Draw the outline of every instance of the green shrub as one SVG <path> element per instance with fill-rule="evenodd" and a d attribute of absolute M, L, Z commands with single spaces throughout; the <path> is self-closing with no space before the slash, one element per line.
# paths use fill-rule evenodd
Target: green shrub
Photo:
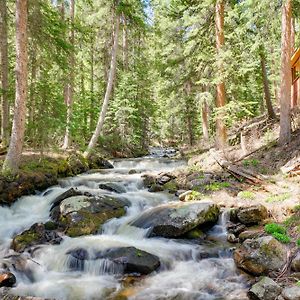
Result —
<path fill-rule="evenodd" d="M 279 224 L 273 223 L 268 223 L 270 224 L 266 224 L 264 228 L 267 233 L 269 234 L 278 233 L 282 234 L 286 234 L 286 228 Z"/>
<path fill-rule="evenodd" d="M 223 188 L 225 188 L 230 187 L 230 183 L 228 182 L 214 182 L 210 184 L 205 186 L 205 190 L 210 191 L 218 191 L 222 189 Z"/>
<path fill-rule="evenodd" d="M 296 243 L 299 248 L 300 246 L 300 239 L 297 239 Z"/>
<path fill-rule="evenodd" d="M 260 164 L 259 160 L 255 159 L 247 159 L 249 160 L 244 160 L 243 162 L 243 166 L 246 167 L 247 167 L 251 166 L 256 167 Z"/>
<path fill-rule="evenodd" d="M 276 232 L 275 231 L 272 235 L 273 237 L 282 243 L 287 244 L 291 242 L 291 238 L 288 235 Z"/>
<path fill-rule="evenodd" d="M 242 191 L 238 193 L 238 196 L 243 199 L 247 199 L 251 200 L 255 199 L 255 194 L 253 192 L 249 191 Z"/>

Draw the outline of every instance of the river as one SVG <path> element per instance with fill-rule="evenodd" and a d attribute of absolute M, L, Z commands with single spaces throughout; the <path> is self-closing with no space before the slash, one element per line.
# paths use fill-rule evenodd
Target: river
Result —
<path fill-rule="evenodd" d="M 127 225 L 144 210 L 171 201 L 178 201 L 177 197 L 166 192 L 150 193 L 143 185 L 142 176 L 145 172 L 158 173 L 164 171 L 171 171 L 184 165 L 185 162 L 156 156 L 139 159 L 126 159 L 113 161 L 114 169 L 104 170 L 95 173 L 82 175 L 62 180 L 59 186 L 52 187 L 45 192 L 40 194 L 23 197 L 10 207 L 0 207 L 0 261 L 10 260 L 9 256 L 14 254 L 10 247 L 13 236 L 27 229 L 35 223 L 48 221 L 50 208 L 55 198 L 71 187 L 76 187 L 80 190 L 87 191 L 94 195 L 114 193 L 99 189 L 99 182 L 113 182 L 125 188 L 126 192 L 120 195 L 132 203 L 124 217 L 108 221 L 98 235 L 86 236 L 75 238 L 63 236 L 63 241 L 58 245 L 42 245 L 31 254 L 27 253 L 21 255 L 27 259 L 27 267 L 30 271 L 30 275 L 15 271 L 17 286 L 10 291 L 17 295 L 32 296 L 60 300 L 90 300 L 111 299 L 123 288 L 123 280 L 115 266 L 102 259 L 85 261 L 82 271 L 70 271 L 70 256 L 65 254 L 70 250 L 78 248 L 84 248 L 91 254 L 108 248 L 132 246 L 158 256 L 161 262 L 161 268 L 147 276 L 141 277 L 127 297 L 131 300 L 237 300 L 246 299 L 246 280 L 244 276 L 238 273 L 232 258 L 231 245 L 226 242 L 226 235 L 225 224 L 227 220 L 226 213 L 222 214 L 218 223 L 208 233 L 208 239 L 204 241 L 183 239 L 147 238 L 147 229 L 141 229 Z M 129 174 L 129 170 L 136 170 L 136 174 Z M 203 253 L 208 253 L 207 258 L 203 258 Z"/>

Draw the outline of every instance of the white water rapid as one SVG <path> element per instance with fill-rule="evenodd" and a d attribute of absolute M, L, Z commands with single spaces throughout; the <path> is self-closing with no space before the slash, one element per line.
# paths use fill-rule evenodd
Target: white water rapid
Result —
<path fill-rule="evenodd" d="M 74 249 L 85 249 L 91 258 L 95 252 L 115 247 L 125 247 L 132 246 L 160 257 L 161 265 L 158 270 L 140 279 L 126 296 L 131 300 L 246 300 L 246 279 L 236 271 L 231 252 L 225 238 L 226 233 L 225 229 L 226 215 L 222 215 L 218 224 L 210 230 L 206 241 L 181 239 L 153 238 L 147 238 L 147 229 L 139 229 L 127 224 L 135 218 L 144 210 L 169 201 L 178 201 L 175 196 L 166 192 L 150 193 L 143 186 L 141 175 L 145 172 L 158 173 L 165 171 L 169 171 L 182 166 L 184 162 L 155 156 L 151 158 L 115 160 L 113 163 L 115 168 L 91 174 L 86 174 L 62 180 L 60 186 L 56 186 L 49 189 L 44 193 L 20 198 L 12 207 L 0 207 L 0 262 L 10 261 L 11 254 L 15 254 L 10 248 L 10 244 L 14 236 L 29 228 L 35 223 L 48 221 L 50 208 L 55 198 L 71 187 L 76 187 L 80 190 L 96 195 L 113 193 L 98 188 L 100 182 L 114 182 L 123 188 L 126 192 L 118 195 L 126 198 L 131 204 L 125 216 L 118 219 L 112 219 L 103 226 L 101 234 L 75 238 L 63 237 L 63 241 L 58 245 L 42 245 L 32 253 L 21 254 L 25 259 L 28 272 L 16 271 L 17 285 L 11 290 L 15 295 L 40 297 L 49 299 L 64 300 L 102 300 L 127 299 L 125 298 L 114 298 L 124 287 L 120 271 L 117 266 L 104 259 L 84 260 L 81 271 L 70 271 L 70 257 L 67 252 Z M 129 174 L 129 170 L 136 170 L 135 174 Z"/>

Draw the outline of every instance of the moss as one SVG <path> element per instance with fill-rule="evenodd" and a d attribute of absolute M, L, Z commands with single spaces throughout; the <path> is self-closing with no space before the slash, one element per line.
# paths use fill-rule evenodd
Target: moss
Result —
<path fill-rule="evenodd" d="M 211 183 L 205 186 L 205 190 L 210 191 L 218 191 L 224 188 L 227 188 L 231 186 L 229 182 L 215 182 Z"/>
<path fill-rule="evenodd" d="M 78 215 L 81 221 L 73 223 L 70 216 L 62 217 L 60 221 L 65 225 L 68 226 L 66 234 L 71 237 L 75 237 L 85 235 L 95 234 L 101 230 L 101 226 L 108 220 L 115 217 L 116 218 L 123 216 L 126 213 L 125 208 L 119 208 L 115 210 L 96 213 L 92 213 L 84 210 L 78 211 Z"/>
<path fill-rule="evenodd" d="M 175 181 L 173 180 L 170 181 L 163 186 L 165 190 L 167 190 L 171 192 L 176 192 L 177 190 L 177 186 Z"/>
<path fill-rule="evenodd" d="M 284 193 L 282 194 L 272 195 L 268 197 L 265 201 L 269 203 L 278 202 L 282 202 L 290 198 L 291 196 L 291 194 L 289 193 Z"/>
<path fill-rule="evenodd" d="M 246 200 L 254 200 L 255 198 L 255 194 L 253 192 L 249 191 L 243 191 L 238 193 L 238 197 L 239 197 Z"/>
<path fill-rule="evenodd" d="M 203 238 L 205 235 L 201 230 L 196 228 L 197 229 L 194 229 L 188 232 L 185 236 L 187 239 L 196 239 Z"/>
<path fill-rule="evenodd" d="M 20 235 L 15 237 L 13 241 L 12 246 L 15 251 L 20 252 L 22 251 L 33 243 L 39 240 L 40 236 L 37 233 L 28 231 Z"/>
<path fill-rule="evenodd" d="M 49 221 L 44 224 L 46 230 L 56 230 L 58 228 L 58 224 L 54 223 L 56 222 Z"/>

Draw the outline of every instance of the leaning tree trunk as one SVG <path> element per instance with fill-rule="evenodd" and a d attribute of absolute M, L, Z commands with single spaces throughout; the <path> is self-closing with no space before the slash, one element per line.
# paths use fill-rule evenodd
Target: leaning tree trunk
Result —
<path fill-rule="evenodd" d="M 1 131 L 2 145 L 5 146 L 8 144 L 9 136 L 9 115 L 8 92 L 8 75 L 9 71 L 8 66 L 8 48 L 7 25 L 7 5 L 6 0 L 0 0 L 0 38 L 1 70 L 1 87 L 2 91 L 1 114 Z"/>
<path fill-rule="evenodd" d="M 222 60 L 220 57 L 224 43 L 224 0 L 217 0 L 216 7 L 216 42 L 217 54 L 219 57 L 217 62 L 219 71 L 222 77 L 223 65 Z M 227 130 L 225 125 L 222 116 L 217 116 L 216 121 L 216 144 L 217 148 L 222 149 L 226 146 L 227 140 Z M 223 80 L 219 80 L 221 81 L 217 84 L 217 91 L 216 104 L 217 108 L 221 108 L 225 106 L 226 102 L 225 84 Z"/>
<path fill-rule="evenodd" d="M 16 0 L 16 93 L 14 115 L 12 131 L 9 149 L 3 167 L 3 171 L 8 171 L 13 173 L 17 172 L 22 152 L 25 128 L 26 109 L 27 87 L 27 82 L 28 72 L 27 67 L 28 63 L 27 50 L 27 20 L 28 16 L 27 9 L 28 9 L 27 0 Z"/>
<path fill-rule="evenodd" d="M 116 14 L 115 21 L 115 26 L 114 39 L 111 57 L 110 69 L 108 79 L 105 96 L 104 99 L 102 107 L 94 133 L 84 154 L 85 158 L 89 156 L 96 145 L 98 139 L 102 130 L 104 124 L 105 118 L 107 111 L 110 98 L 111 95 L 115 77 L 117 64 L 118 41 L 119 33 L 120 22 L 120 18 L 118 14 Z"/>
<path fill-rule="evenodd" d="M 70 131 L 72 112 L 73 105 L 74 83 L 74 72 L 75 62 L 74 49 L 72 49 L 72 52 L 70 56 L 69 67 L 69 76 L 67 80 L 68 81 L 66 86 L 65 87 L 64 95 L 67 108 L 66 129 L 64 140 L 64 143 L 62 148 L 65 149 L 69 148 L 71 143 Z M 70 13 L 71 25 L 70 42 L 73 47 L 74 47 L 75 43 L 74 22 L 75 12 L 75 0 L 71 0 L 70 3 Z"/>
<path fill-rule="evenodd" d="M 280 144 L 285 144 L 290 142 L 291 138 L 291 118 L 290 114 L 291 102 L 291 88 L 292 84 L 291 61 L 291 24 L 292 4 L 292 0 L 286 0 L 283 4 L 282 11 L 282 25 L 281 48 L 281 71 L 280 76 L 281 80 L 280 87 L 280 133 L 279 140 Z"/>
<path fill-rule="evenodd" d="M 267 110 L 269 119 L 275 119 L 276 116 L 272 105 L 268 78 L 266 66 L 266 61 L 265 56 L 263 50 L 261 50 L 260 53 L 261 66 L 263 83 L 264 88 L 264 92 Z"/>

